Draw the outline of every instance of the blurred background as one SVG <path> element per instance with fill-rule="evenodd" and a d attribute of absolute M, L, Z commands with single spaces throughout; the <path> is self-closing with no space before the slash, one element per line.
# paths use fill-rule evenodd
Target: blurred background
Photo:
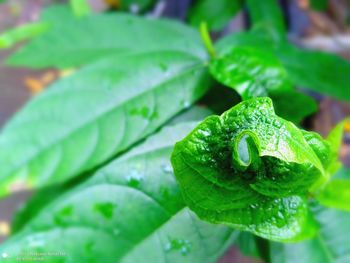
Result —
<path fill-rule="evenodd" d="M 350 59 L 350 0 L 286 0 L 280 1 L 288 28 L 288 35 L 291 42 L 306 49 L 316 49 L 336 53 L 346 59 Z M 59 71 L 50 69 L 42 71 L 23 68 L 9 68 L 4 65 L 4 58 L 14 50 L 0 51 L 0 127 L 28 100 L 42 91 L 54 80 L 69 73 L 69 71 Z M 90 0 L 91 7 L 97 11 L 109 10 L 121 8 L 125 11 L 146 15 L 170 17 L 184 21 L 188 19 L 190 7 L 194 4 L 194 0 L 135 1 L 129 0 L 125 1 L 119 0 Z M 0 0 L 0 33 L 15 26 L 35 21 L 39 18 L 41 10 L 46 6 L 56 3 L 65 3 L 65 0 Z M 319 101 L 319 112 L 307 121 L 307 126 L 325 135 L 337 122 L 350 115 L 350 105 L 319 95 L 311 94 Z M 25 192 L 0 201 L 0 242 L 6 238 L 10 231 L 9 222 L 13 213 L 31 193 Z M 213 39 L 232 32 L 239 32 L 249 27 L 249 20 L 244 9 L 231 20 L 224 29 L 213 34 Z M 259 261 L 242 256 L 236 249 L 231 248 L 219 262 L 257 262 Z M 346 127 L 347 134 L 341 150 L 341 158 L 346 165 L 350 167 L 350 127 Z M 141 2 L 147 2 L 147 8 L 143 9 L 137 4 Z"/>

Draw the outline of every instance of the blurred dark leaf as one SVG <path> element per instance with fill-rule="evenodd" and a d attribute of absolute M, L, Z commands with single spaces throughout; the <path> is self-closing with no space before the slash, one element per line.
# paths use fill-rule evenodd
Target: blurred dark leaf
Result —
<path fill-rule="evenodd" d="M 194 5 L 191 9 L 189 13 L 189 19 L 190 23 L 194 26 L 199 27 L 201 22 L 206 22 L 210 30 L 218 31 L 224 28 L 227 24 L 237 13 L 242 7 L 241 0 L 218 0 L 214 1 L 210 0 L 197 0 Z"/>
<path fill-rule="evenodd" d="M 206 59 L 206 52 L 203 46 L 198 33 L 193 29 L 175 21 L 167 20 L 154 20 L 125 14 L 111 13 L 97 14 L 85 17 L 76 18 L 69 9 L 63 6 L 49 7 L 43 15 L 43 21 L 49 21 L 52 25 L 52 29 L 47 32 L 26 45 L 10 57 L 6 62 L 11 65 L 32 67 L 33 68 L 56 67 L 63 68 L 79 66 L 95 60 L 99 58 L 109 56 L 112 54 L 126 54 L 143 52 L 180 51 L 198 57 L 202 59 Z"/>
<path fill-rule="evenodd" d="M 327 9 L 328 5 L 328 0 L 309 0 L 310 2 L 310 7 L 315 10 L 320 11 L 325 11 Z"/>

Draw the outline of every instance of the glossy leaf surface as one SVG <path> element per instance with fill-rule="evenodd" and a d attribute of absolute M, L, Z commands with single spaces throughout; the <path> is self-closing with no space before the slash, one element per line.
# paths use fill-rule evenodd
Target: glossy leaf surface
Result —
<path fill-rule="evenodd" d="M 286 71 L 278 59 L 273 52 L 269 52 L 255 47 L 245 47 L 235 46 L 227 53 L 214 59 L 210 63 L 210 72 L 219 82 L 236 90 L 241 95 L 243 100 L 260 96 L 268 96 L 273 99 L 274 104 L 277 114 L 288 120 L 298 123 L 304 118 L 317 110 L 317 106 L 315 102 L 312 98 L 294 90 L 288 76 Z"/>
<path fill-rule="evenodd" d="M 8 256 L 8 262 L 16 262 L 16 255 L 20 255 L 29 250 L 32 254 L 49 251 L 65 253 L 64 256 L 44 256 L 46 262 L 94 262 L 98 263 L 133 262 L 215 262 L 219 256 L 223 253 L 235 235 L 232 230 L 223 226 L 211 225 L 201 221 L 185 207 L 171 168 L 169 159 L 174 143 L 193 128 L 195 124 L 182 124 L 164 129 L 136 148 L 97 171 L 91 178 L 81 185 L 64 194 L 46 207 L 19 232 L 0 246 L 0 254 L 6 252 Z"/>
<path fill-rule="evenodd" d="M 293 85 L 299 86 L 305 88 L 342 100 L 350 100 L 350 89 L 345 88 L 350 81 L 350 63 L 335 55 L 323 52 L 302 50 L 295 47 L 284 41 L 279 42 L 275 42 L 260 31 L 256 32 L 254 30 L 248 33 L 231 34 L 221 39 L 216 44 L 216 48 L 221 56 L 231 52 L 233 47 L 240 46 L 252 47 L 260 49 L 267 52 L 273 52 L 278 58 L 285 69 Z"/>
<path fill-rule="evenodd" d="M 20 187 L 37 187 L 49 185 L 67 180 L 104 162 L 116 154 L 127 149 L 134 143 L 152 133 L 169 119 L 187 107 L 204 94 L 207 88 L 207 75 L 200 60 L 188 54 L 179 52 L 158 52 L 133 55 L 126 55 L 121 59 L 112 56 L 85 68 L 76 74 L 58 81 L 45 92 L 35 98 L 28 104 L 9 122 L 0 135 L 0 196 Z"/>
<path fill-rule="evenodd" d="M 257 98 L 242 102 L 220 116 L 210 116 L 200 124 L 186 137 L 176 144 L 172 157 L 172 163 L 176 177 L 181 187 L 185 201 L 190 208 L 201 218 L 210 222 L 226 224 L 242 230 L 248 231 L 271 240 L 288 241 L 304 239 L 314 234 L 315 226 L 308 210 L 306 199 L 309 190 L 316 182 L 328 180 L 318 156 L 314 151 L 314 147 L 320 153 L 324 148 L 318 149 L 316 144 L 309 145 L 305 138 L 305 133 L 289 122 L 282 119 L 275 115 L 271 100 L 267 98 Z"/>

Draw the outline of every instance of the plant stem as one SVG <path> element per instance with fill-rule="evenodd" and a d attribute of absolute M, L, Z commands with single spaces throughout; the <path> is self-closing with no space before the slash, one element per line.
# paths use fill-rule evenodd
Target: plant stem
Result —
<path fill-rule="evenodd" d="M 200 31 L 201 37 L 207 50 L 209 54 L 212 58 L 216 56 L 216 53 L 213 45 L 212 42 L 210 35 L 208 31 L 208 28 L 206 22 L 201 22 L 200 27 Z"/>

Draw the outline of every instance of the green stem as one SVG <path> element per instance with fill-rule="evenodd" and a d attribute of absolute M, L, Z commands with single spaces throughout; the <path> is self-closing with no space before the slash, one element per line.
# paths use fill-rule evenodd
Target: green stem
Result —
<path fill-rule="evenodd" d="M 210 35 L 208 31 L 208 28 L 206 22 L 201 22 L 200 27 L 200 31 L 201 37 L 208 52 L 211 57 L 213 58 L 216 56 L 216 52 L 213 45 Z"/>

